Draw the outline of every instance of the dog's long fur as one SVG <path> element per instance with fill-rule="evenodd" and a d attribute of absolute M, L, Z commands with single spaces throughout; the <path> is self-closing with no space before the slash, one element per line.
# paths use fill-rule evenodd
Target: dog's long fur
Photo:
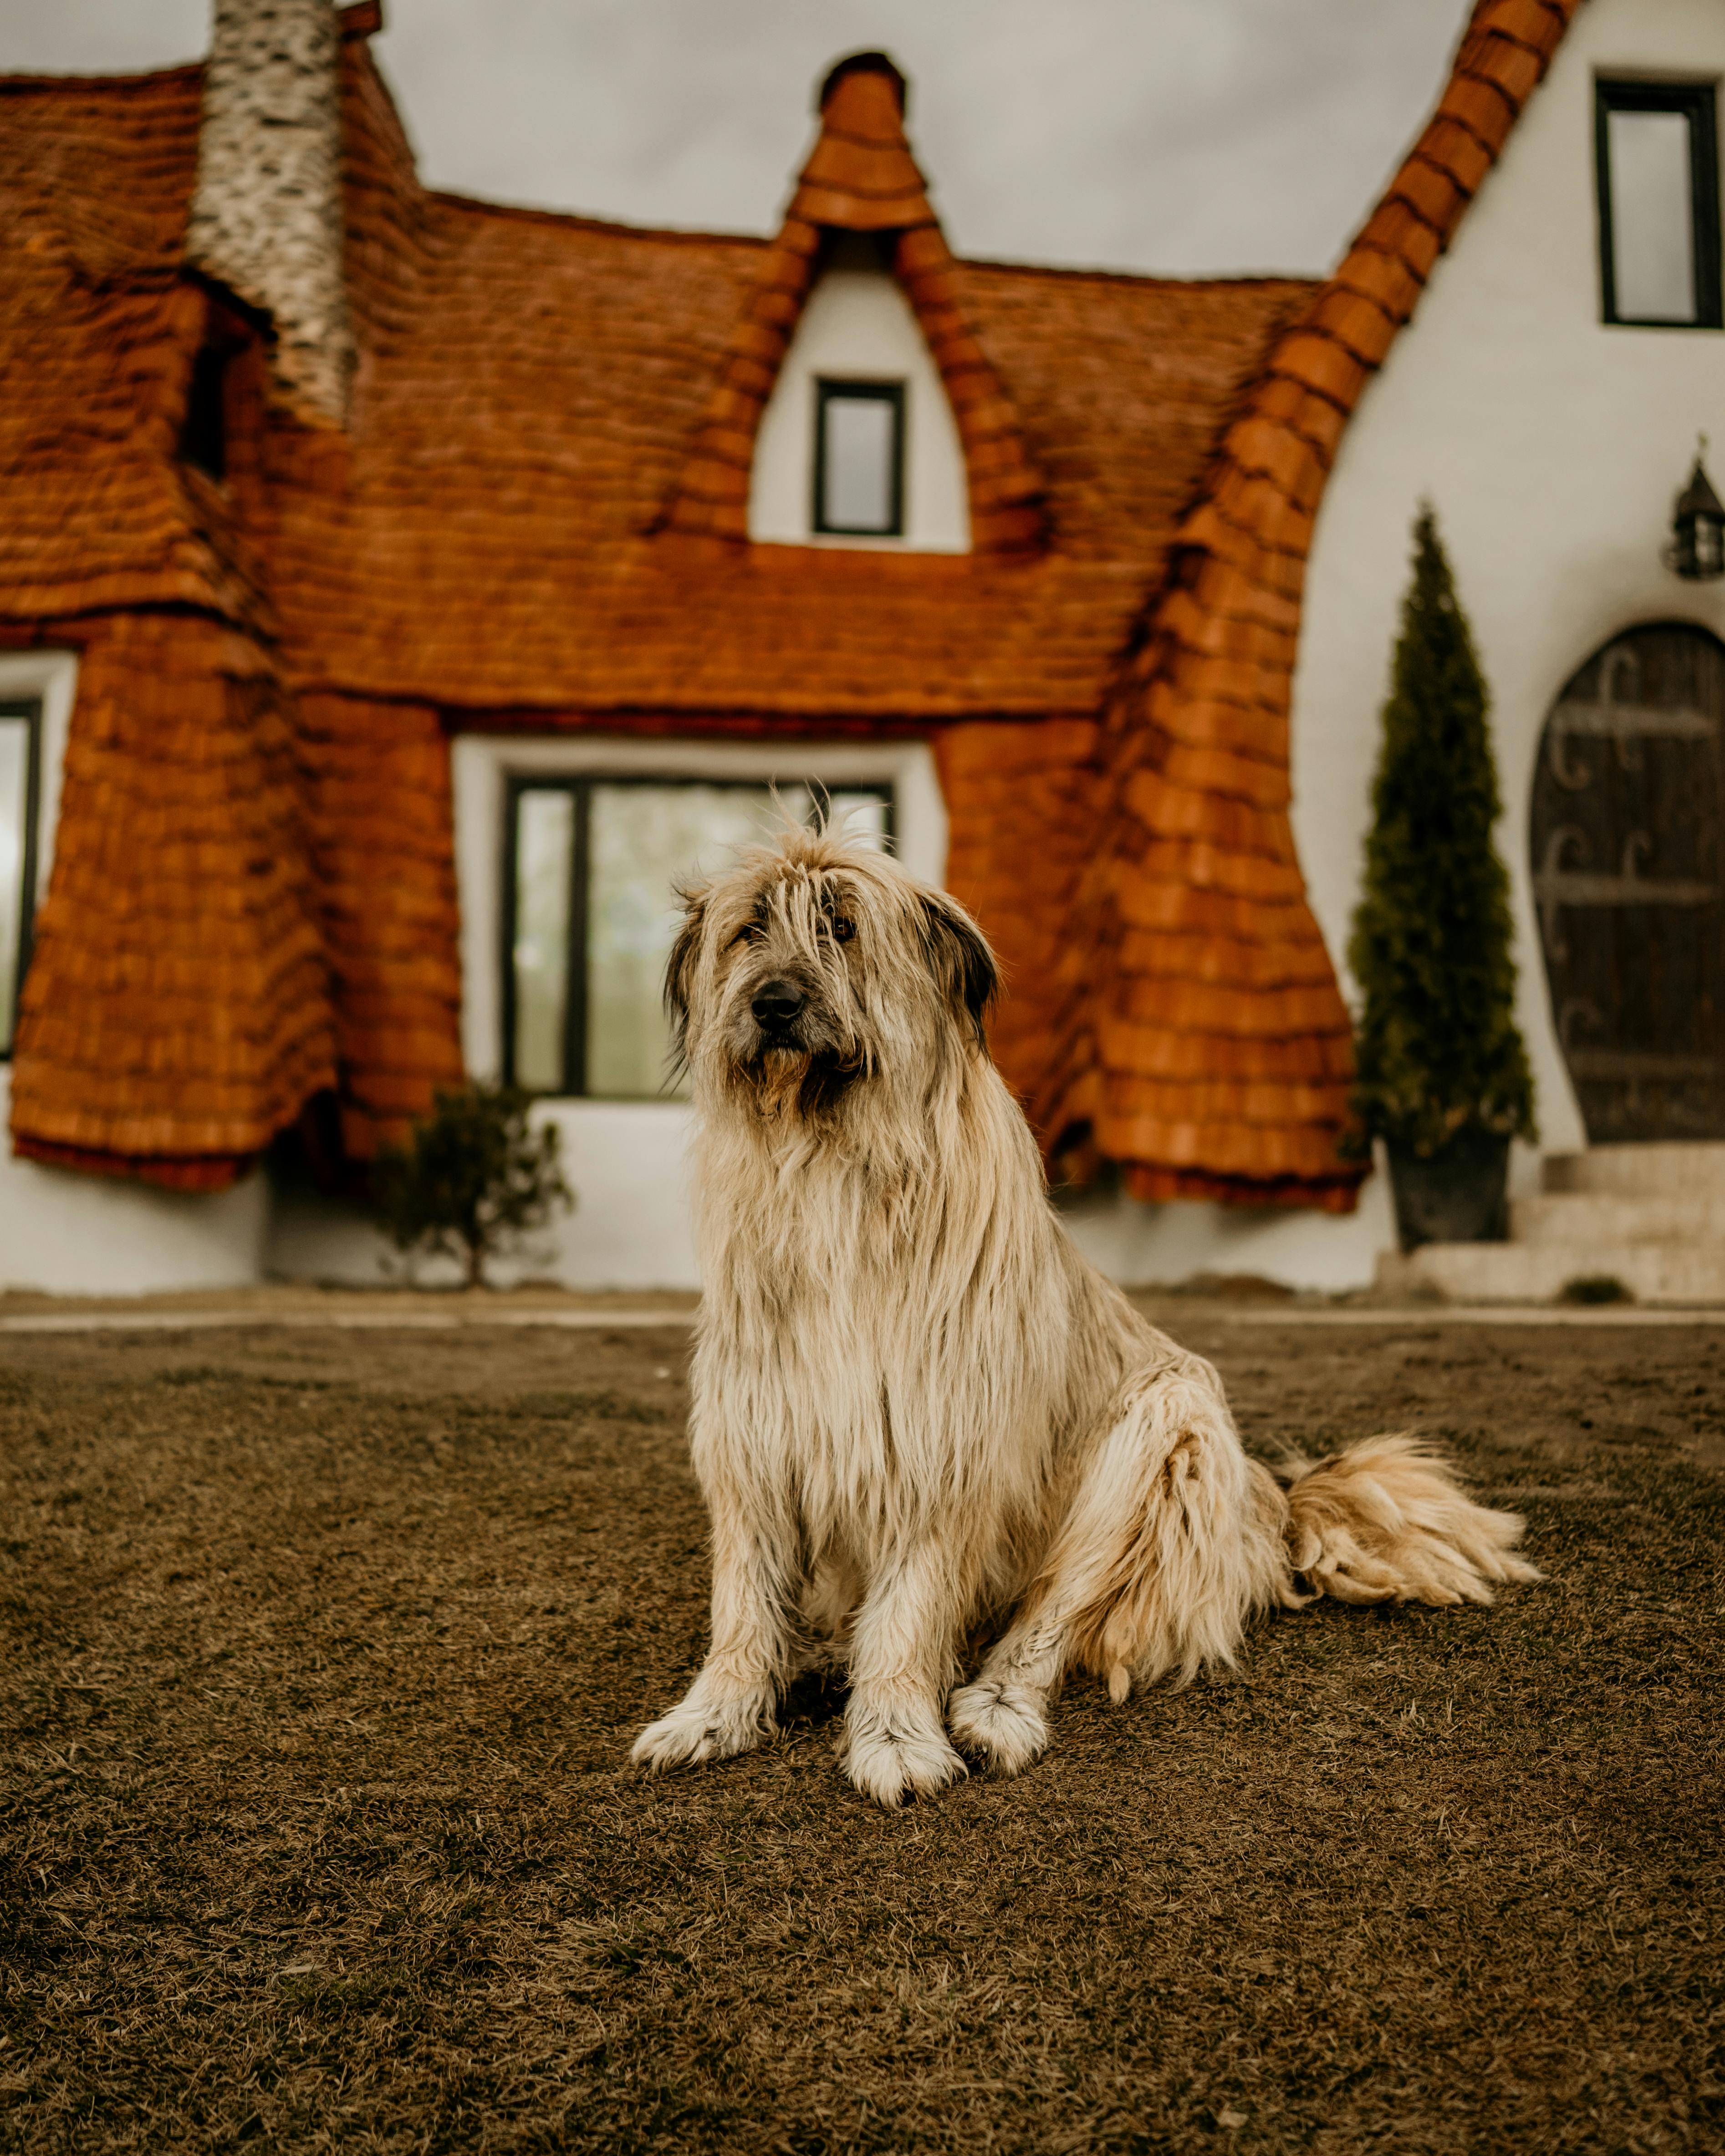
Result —
<path fill-rule="evenodd" d="M 1347 1601 L 1489 1602 L 1494 1584 L 1539 1576 L 1512 1552 L 1523 1522 L 1471 1503 L 1440 1456 L 1408 1437 L 1375 1438 L 1321 1463 L 1291 1460 L 1279 1476 L 1243 1453 L 1215 1370 L 1156 1330 L 1076 1252 L 1050 1204 L 1033 1136 L 987 1053 L 983 1027 L 997 971 L 980 930 L 951 899 L 839 838 L 793 833 L 686 897 L 686 918 L 668 967 L 667 998 L 698 1106 L 694 1179 L 704 1296 L 693 1378 L 692 1450 L 713 1525 L 711 1653 L 685 1700 L 638 1738 L 633 1757 L 655 1770 L 742 1753 L 772 1728 L 778 1699 L 798 1671 L 824 1665 L 849 1676 L 843 1756 L 852 1782 L 886 1806 L 938 1790 L 964 1770 L 958 1749 L 1016 1774 L 1045 1747 L 1048 1704 L 1069 1671 L 1101 1674 L 1117 1702 L 1137 1683 L 1232 1663 L 1252 1616 L 1327 1593 Z M 963 1684 L 965 1643 L 982 1631 L 995 1640 L 974 1680 Z"/>

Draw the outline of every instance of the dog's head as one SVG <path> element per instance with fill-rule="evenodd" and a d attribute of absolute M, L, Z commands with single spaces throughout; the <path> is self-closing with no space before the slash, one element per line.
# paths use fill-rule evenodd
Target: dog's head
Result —
<path fill-rule="evenodd" d="M 774 845 L 748 850 L 729 872 L 681 892 L 685 916 L 666 968 L 665 993 L 676 1054 L 694 1074 L 698 1096 L 744 1097 L 765 1111 L 814 1118 L 839 1113 L 858 1088 L 881 1082 L 922 1085 L 959 1059 L 986 1055 L 983 1017 L 999 985 L 996 962 L 979 928 L 953 900 L 911 878 L 883 855 L 846 844 L 839 834 L 791 829 Z"/>

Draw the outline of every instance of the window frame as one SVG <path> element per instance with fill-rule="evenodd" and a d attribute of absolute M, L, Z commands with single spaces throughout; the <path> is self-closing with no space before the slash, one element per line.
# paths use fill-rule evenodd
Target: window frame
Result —
<path fill-rule="evenodd" d="M 900 540 L 905 536 L 906 382 L 898 380 L 816 376 L 814 383 L 815 413 L 811 527 L 814 536 Z M 839 524 L 828 520 L 826 505 L 827 413 L 830 403 L 840 401 L 872 401 L 887 403 L 893 412 L 891 522 L 884 527 Z"/>
<path fill-rule="evenodd" d="M 19 881 L 20 909 L 13 1004 L 0 1042 L 0 1064 L 10 1063 L 14 1053 L 23 992 L 33 949 L 33 922 L 37 905 L 43 783 L 44 714 L 42 696 L 0 696 L 0 721 L 23 719 L 25 731 L 23 840 Z"/>
<path fill-rule="evenodd" d="M 891 778 L 762 778 L 738 774 L 590 769 L 572 773 L 511 770 L 504 774 L 504 827 L 501 855 L 500 1067 L 505 1085 L 516 1085 L 517 994 L 514 957 L 518 905 L 518 803 L 529 793 L 563 793 L 573 798 L 567 978 L 563 1030 L 562 1085 L 554 1091 L 533 1091 L 534 1099 L 632 1104 L 665 1098 L 664 1093 L 619 1095 L 592 1092 L 587 1087 L 589 954 L 588 950 L 593 792 L 596 788 L 679 787 L 768 793 L 777 784 L 806 787 L 816 804 L 829 804 L 834 793 L 874 795 L 886 803 L 885 838 L 889 851 L 896 850 L 898 782 Z"/>
<path fill-rule="evenodd" d="M 1725 294 L 1722 294 L 1722 244 L 1717 84 L 1712 81 L 1688 81 L 1601 76 L 1594 85 L 1594 153 L 1602 324 L 1689 332 L 1725 328 Z M 1679 113 L 1689 118 L 1691 204 L 1696 311 L 1689 320 L 1623 315 L 1617 307 L 1609 120 L 1613 112 Z"/>
<path fill-rule="evenodd" d="M 562 1034 L 562 1085 L 554 1094 L 536 1097 L 589 1097 L 570 1089 L 571 1072 L 584 1074 L 586 1063 L 587 973 L 586 951 L 591 784 L 588 777 L 511 773 L 506 782 L 503 862 L 501 977 L 502 1014 L 501 1067 L 506 1085 L 516 1085 L 517 993 L 515 948 L 517 931 L 519 806 L 522 796 L 531 793 L 564 793 L 572 797 L 572 854 L 567 932 L 569 960 L 564 987 L 566 1000 Z"/>

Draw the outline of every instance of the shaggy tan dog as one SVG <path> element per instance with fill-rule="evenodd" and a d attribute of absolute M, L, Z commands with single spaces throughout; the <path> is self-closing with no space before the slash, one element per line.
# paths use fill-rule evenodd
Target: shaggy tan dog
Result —
<path fill-rule="evenodd" d="M 1254 1613 L 1305 1601 L 1296 1584 L 1350 1601 L 1489 1602 L 1493 1583 L 1538 1577 L 1512 1550 L 1523 1522 L 1469 1502 L 1441 1460 L 1409 1438 L 1378 1438 L 1276 1476 L 1242 1451 L 1215 1370 L 1156 1330 L 1076 1252 L 1050 1204 L 1035 1142 L 987 1052 L 983 1019 L 998 978 L 989 947 L 963 910 L 879 855 L 796 832 L 686 897 L 686 919 L 668 966 L 667 997 L 696 1101 L 696 1211 L 704 1294 L 693 1378 L 692 1449 L 712 1523 L 711 1649 L 687 1697 L 636 1741 L 634 1759 L 659 1771 L 744 1752 L 772 1729 L 779 1695 L 799 1670 L 825 1665 L 849 1675 L 842 1757 L 852 1782 L 885 1806 L 938 1791 L 964 1770 L 958 1748 L 1008 1774 L 1028 1767 L 1047 1743 L 1047 1705 L 1069 1671 L 1101 1674 L 1117 1702 L 1138 1683 L 1232 1662 Z M 983 1627 L 995 1637 L 978 1676 L 960 1686 L 964 1645 Z"/>

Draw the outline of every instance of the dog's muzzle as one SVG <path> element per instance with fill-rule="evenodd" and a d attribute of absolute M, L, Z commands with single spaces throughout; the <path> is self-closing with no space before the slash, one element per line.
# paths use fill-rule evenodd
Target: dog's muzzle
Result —
<path fill-rule="evenodd" d="M 798 1021 L 807 1005 L 807 995 L 793 983 L 779 978 L 765 983 L 753 993 L 750 1009 L 768 1046 L 793 1046 L 800 1045 L 797 1040 Z"/>

